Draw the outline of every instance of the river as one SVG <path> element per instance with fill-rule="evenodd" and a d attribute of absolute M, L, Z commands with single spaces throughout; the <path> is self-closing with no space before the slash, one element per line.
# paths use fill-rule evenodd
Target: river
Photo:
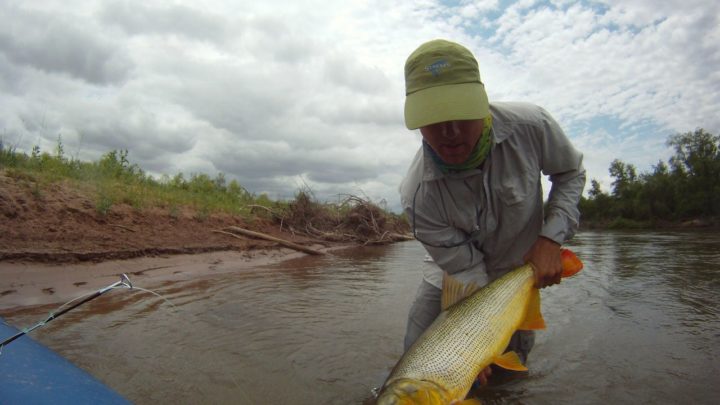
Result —
<path fill-rule="evenodd" d="M 416 241 L 345 251 L 329 257 L 305 257 L 262 268 L 146 287 L 157 291 L 171 303 L 143 291 L 116 290 L 33 332 L 33 337 L 73 361 L 135 403 L 333 404 L 369 402 L 372 388 L 380 385 L 400 355 L 407 312 L 421 277 L 424 251 Z M 720 234 L 708 232 L 582 232 L 569 245 L 585 263 L 585 268 L 579 275 L 542 291 L 546 330 L 537 332 L 535 349 L 531 352 L 528 376 L 482 389 L 478 396 L 485 404 L 716 403 L 720 400 L 720 272 Z M 19 327 L 34 324 L 54 307 L 34 307 L 2 313 L 9 322 Z"/>

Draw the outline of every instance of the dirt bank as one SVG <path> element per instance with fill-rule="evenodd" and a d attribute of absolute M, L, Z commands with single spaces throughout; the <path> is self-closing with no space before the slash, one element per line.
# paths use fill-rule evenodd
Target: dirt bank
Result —
<path fill-rule="evenodd" d="M 301 244 L 322 244 L 331 247 L 331 243 L 281 230 L 280 226 L 261 219 L 255 219 L 250 223 L 240 217 L 226 214 L 202 214 L 190 209 L 171 210 L 158 208 L 136 209 L 126 204 L 115 204 L 105 214 L 101 214 L 96 207 L 96 203 L 75 188 L 65 186 L 61 183 L 46 185 L 41 192 L 36 192 L 31 185 L 0 175 L 0 262 L 13 261 L 56 263 L 99 262 L 109 260 L 175 254 L 187 254 L 220 251 L 243 251 L 273 248 L 277 243 L 248 238 L 235 238 L 214 231 L 230 226 L 237 226 L 265 233 Z"/>
<path fill-rule="evenodd" d="M 278 224 L 260 217 L 249 220 L 227 214 L 201 214 L 191 209 L 170 210 L 158 208 L 138 210 L 127 204 L 114 204 L 105 214 L 101 214 L 93 201 L 79 189 L 65 185 L 61 182 L 44 186 L 40 192 L 30 183 L 0 174 L 0 309 L 22 306 L 63 302 L 118 280 L 118 274 L 126 273 L 140 285 L 169 279 L 259 266 L 304 254 L 282 247 L 278 243 L 244 236 L 236 237 L 216 231 L 232 226 L 248 229 L 319 250 L 348 246 L 347 242 L 329 241 L 292 232 Z"/>

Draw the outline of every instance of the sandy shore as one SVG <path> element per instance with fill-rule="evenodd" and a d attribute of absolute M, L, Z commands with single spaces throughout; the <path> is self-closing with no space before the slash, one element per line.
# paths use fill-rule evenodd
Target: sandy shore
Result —
<path fill-rule="evenodd" d="M 169 207 L 152 205 L 140 208 L 118 200 L 105 213 L 97 210 L 97 195 L 69 181 L 61 181 L 40 185 L 31 174 L 21 175 L 0 169 L 0 311 L 38 305 L 61 304 L 112 284 L 125 272 L 137 287 L 149 288 L 166 281 L 190 279 L 207 275 L 251 269 L 304 255 L 298 251 L 280 247 L 278 240 L 291 243 L 298 249 L 307 248 L 324 251 L 334 250 L 379 238 L 388 243 L 393 240 L 384 238 L 402 231 L 391 227 L 378 229 L 361 226 L 369 215 L 374 223 L 382 214 L 370 205 L 357 205 L 369 211 L 354 211 L 349 221 L 338 231 L 337 224 L 331 223 L 326 235 L 315 236 L 294 230 L 288 220 L 266 215 L 263 211 L 250 217 L 219 212 L 205 213 L 191 207 Z M 336 233 L 341 231 L 358 237 L 338 239 Z M 385 225 L 394 226 L 394 222 L 384 221 Z"/>
<path fill-rule="evenodd" d="M 178 255 L 147 257 L 123 260 L 115 260 L 98 263 L 77 263 L 57 265 L 40 263 L 24 263 L 0 262 L 0 311 L 12 310 L 21 307 L 52 304 L 61 304 L 73 299 L 95 291 L 120 280 L 120 275 L 125 273 L 135 285 L 145 288 L 167 281 L 186 280 L 205 275 L 247 270 L 302 256 L 305 254 L 285 248 L 273 248 L 271 249 L 255 249 L 243 252 L 231 251 L 224 251 L 185 255 Z"/>

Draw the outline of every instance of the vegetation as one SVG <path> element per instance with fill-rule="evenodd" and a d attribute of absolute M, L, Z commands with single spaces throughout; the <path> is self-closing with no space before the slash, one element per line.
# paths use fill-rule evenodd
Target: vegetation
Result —
<path fill-rule="evenodd" d="M 149 208 L 165 208 L 172 219 L 187 210 L 193 210 L 196 219 L 202 220 L 215 213 L 237 214 L 249 222 L 260 219 L 274 221 L 282 229 L 324 239 L 372 243 L 396 240 L 409 229 L 405 218 L 388 212 L 386 208 L 356 196 L 347 196 L 337 203 L 319 203 L 308 188 L 298 191 L 292 201 L 273 201 L 266 195 L 254 195 L 234 180 L 228 182 L 222 172 L 213 178 L 205 174 L 191 174 L 188 178 L 182 173 L 157 179 L 145 173 L 138 165 L 130 163 L 127 150 L 110 151 L 94 162 L 85 162 L 65 156 L 62 140 L 59 136 L 54 153 L 41 152 L 36 145 L 29 155 L 4 145 L 0 138 L 0 172 L 27 185 L 35 199 L 40 199 L 51 184 L 62 183 L 91 195 L 98 214 L 105 215 L 117 204 L 127 204 L 138 210 Z M 611 193 L 605 193 L 596 179 L 591 180 L 588 198 L 581 197 L 580 209 L 584 225 L 622 228 L 635 228 L 690 221 L 715 225 L 720 214 L 720 136 L 699 130 L 671 136 L 667 141 L 676 153 L 666 162 L 659 160 L 650 172 L 638 173 L 635 166 L 616 159 L 610 165 L 609 172 L 613 180 Z"/>
<path fill-rule="evenodd" d="M 699 129 L 695 131 L 673 135 L 667 141 L 668 145 L 673 147 L 675 152 L 667 163 L 661 160 L 654 166 L 650 172 L 638 174 L 636 167 L 616 159 L 610 165 L 609 172 L 613 179 L 612 191 L 609 195 L 602 190 L 598 181 L 593 179 L 590 184 L 589 197 L 581 199 L 580 208 L 583 221 L 612 227 L 625 228 L 641 227 L 686 221 L 694 221 L 705 224 L 715 223 L 720 213 L 720 137 Z"/>
<path fill-rule="evenodd" d="M 181 173 L 156 179 L 143 171 L 138 165 L 130 163 L 127 150 L 110 151 L 94 162 L 84 162 L 65 156 L 60 136 L 53 154 L 41 151 L 36 145 L 29 156 L 7 146 L 0 141 L 0 173 L 27 184 L 35 198 L 41 199 L 44 191 L 52 184 L 61 183 L 87 193 L 94 200 L 96 212 L 104 216 L 117 204 L 127 204 L 140 211 L 149 208 L 165 208 L 172 219 L 187 209 L 194 210 L 196 219 L 202 220 L 215 213 L 222 213 L 240 216 L 248 222 L 261 219 L 271 220 L 290 231 L 331 239 L 370 242 L 383 242 L 398 239 L 399 234 L 407 232 L 408 226 L 404 218 L 391 213 L 366 199 L 353 196 L 344 199 L 338 203 L 322 203 L 315 201 L 309 189 L 300 190 L 292 201 L 273 201 L 266 195 L 255 195 L 244 188 L 235 179 L 228 182 L 223 172 L 212 178 L 205 174 L 192 174 L 188 177 Z"/>

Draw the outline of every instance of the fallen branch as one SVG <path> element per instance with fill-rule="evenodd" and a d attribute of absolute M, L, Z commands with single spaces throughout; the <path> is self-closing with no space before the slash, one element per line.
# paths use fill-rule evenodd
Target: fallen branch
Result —
<path fill-rule="evenodd" d="M 282 239 L 278 238 L 265 234 L 248 230 L 234 226 L 230 226 L 224 229 L 231 231 L 233 233 L 238 233 L 246 236 L 263 239 L 271 241 L 276 242 L 286 247 L 306 253 L 313 255 L 324 255 L 325 253 L 314 249 L 308 248 L 304 246 Z M 215 231 L 222 233 L 230 233 L 223 231 Z"/>
<path fill-rule="evenodd" d="M 267 207 L 260 205 L 251 204 L 246 206 L 249 207 L 252 213 L 256 207 L 257 208 L 263 209 L 270 213 L 271 215 L 275 216 L 277 215 L 274 211 Z"/>
<path fill-rule="evenodd" d="M 131 232 L 135 232 L 136 231 L 132 229 L 124 226 L 123 225 L 115 224 L 109 224 L 107 225 L 123 229 Z"/>
<path fill-rule="evenodd" d="M 388 232 L 386 231 L 379 239 L 366 241 L 363 245 L 382 245 L 387 244 L 393 242 L 407 241 L 414 240 L 414 237 L 408 235 L 404 235 L 396 233 Z"/>

